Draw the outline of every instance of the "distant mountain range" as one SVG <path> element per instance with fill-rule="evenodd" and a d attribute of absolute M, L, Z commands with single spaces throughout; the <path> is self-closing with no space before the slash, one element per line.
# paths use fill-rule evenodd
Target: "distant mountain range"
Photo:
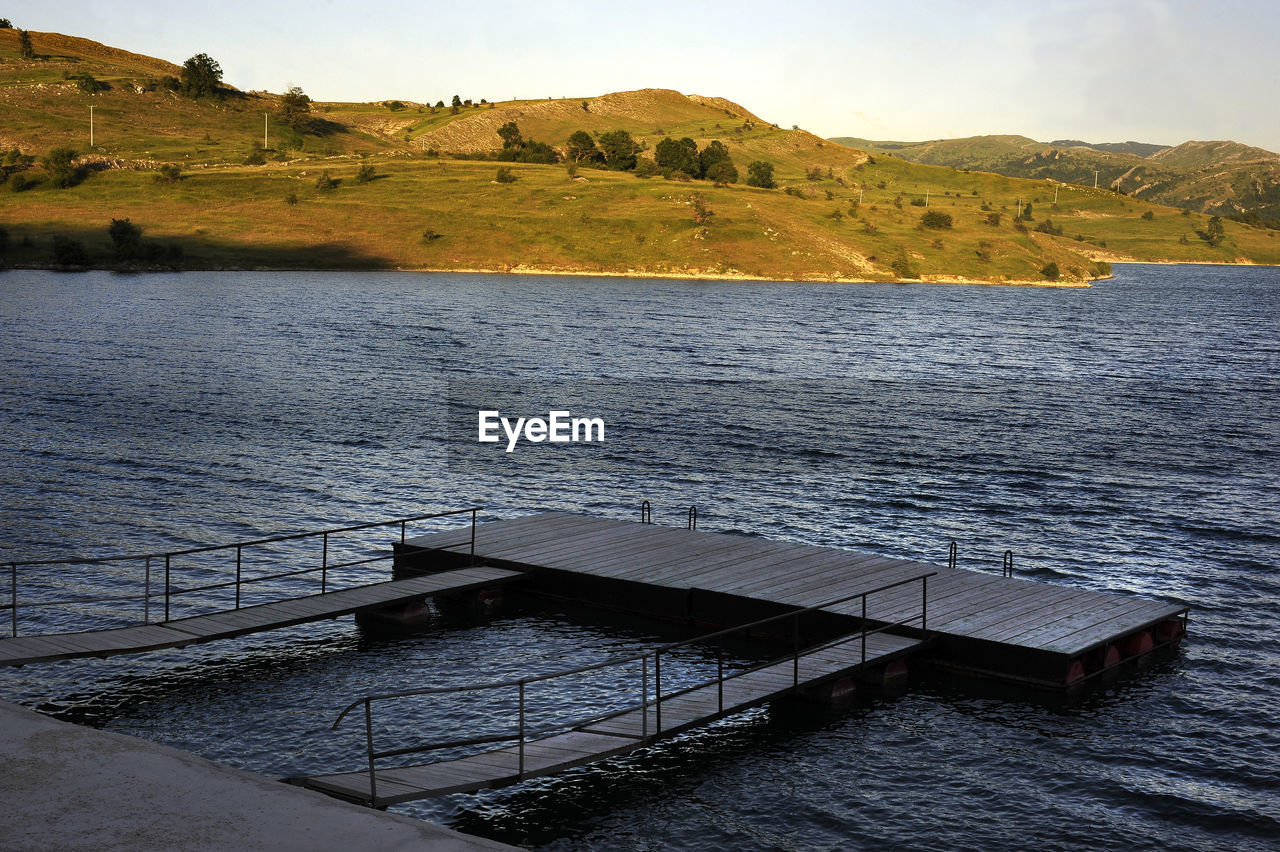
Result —
<path fill-rule="evenodd" d="M 1078 140 L 1058 140 L 1047 143 L 1016 135 L 993 135 L 920 142 L 880 141 L 838 136 L 829 141 L 870 152 L 888 154 L 913 162 L 1034 179 L 1044 179 L 1109 188 L 1154 202 L 1280 229 L 1280 154 L 1231 141 L 1188 141 L 1174 147 L 1143 142 L 1089 143 Z"/>

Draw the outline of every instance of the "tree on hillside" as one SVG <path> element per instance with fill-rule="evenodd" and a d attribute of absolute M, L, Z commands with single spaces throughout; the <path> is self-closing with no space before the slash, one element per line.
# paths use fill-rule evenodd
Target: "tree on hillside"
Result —
<path fill-rule="evenodd" d="M 80 171 L 73 163 L 76 153 L 73 149 L 62 147 L 51 149 L 42 159 L 41 164 L 49 176 L 51 183 L 57 188 L 66 188 L 75 184 L 80 176 Z"/>
<path fill-rule="evenodd" d="M 291 127 L 296 129 L 305 121 L 311 110 L 311 100 L 299 86 L 291 86 L 281 98 L 279 112 L 280 118 Z"/>
<path fill-rule="evenodd" d="M 568 138 L 567 155 L 573 163 L 587 163 L 604 162 L 604 157 L 597 147 L 595 141 L 590 134 L 583 130 L 577 130 Z"/>
<path fill-rule="evenodd" d="M 543 142 L 524 139 L 516 123 L 510 120 L 496 131 L 503 141 L 503 147 L 496 158 L 503 161 L 548 164 L 555 164 L 559 158 L 555 150 L 549 145 Z"/>
<path fill-rule="evenodd" d="M 20 55 L 23 60 L 31 60 L 35 58 L 35 52 L 29 32 L 25 30 L 19 30 L 19 39 Z"/>
<path fill-rule="evenodd" d="M 462 106 L 463 102 L 459 95 L 455 94 L 452 99 L 451 106 L 454 108 L 458 108 Z"/>
<path fill-rule="evenodd" d="M 696 142 L 688 137 L 677 139 L 668 137 L 661 140 L 654 150 L 654 158 L 658 166 L 662 168 L 665 173 L 682 172 L 692 177 L 698 177 L 700 173 L 700 167 Z"/>
<path fill-rule="evenodd" d="M 141 254 L 142 244 L 142 231 L 140 227 L 131 223 L 130 218 L 117 219 L 113 218 L 108 228 L 108 232 L 113 244 L 116 258 L 123 261 L 135 259 Z"/>
<path fill-rule="evenodd" d="M 11 29 L 12 27 L 11 21 L 7 18 L 0 18 L 0 29 Z"/>
<path fill-rule="evenodd" d="M 502 140 L 503 150 L 518 149 L 525 145 L 522 135 L 514 121 L 508 121 L 497 130 L 497 133 Z"/>
<path fill-rule="evenodd" d="M 181 71 L 181 80 L 184 94 L 193 98 L 198 98 L 206 95 L 219 96 L 221 92 L 222 70 L 219 64 L 204 52 L 189 58 L 184 64 Z"/>
<path fill-rule="evenodd" d="M 606 167 L 613 170 L 633 170 L 636 165 L 636 155 L 638 147 L 628 131 L 624 130 L 616 130 L 600 135 L 599 140 L 599 146 L 604 155 Z"/>
<path fill-rule="evenodd" d="M 699 166 L 699 175 L 711 179 L 710 171 L 715 164 L 725 162 L 731 163 L 731 156 L 727 146 L 718 140 L 713 140 L 698 154 Z M 732 170 L 735 174 L 734 180 L 736 181 L 736 168 Z M 720 181 L 724 183 L 733 181 Z"/>
<path fill-rule="evenodd" d="M 739 173 L 737 169 L 730 160 L 721 160 L 711 164 L 704 176 L 708 180 L 720 185 L 736 183 L 739 179 Z"/>
<path fill-rule="evenodd" d="M 1204 236 L 1205 240 L 1212 246 L 1216 247 L 1222 242 L 1225 236 L 1225 229 L 1220 216 L 1215 215 L 1208 222 Z"/>
<path fill-rule="evenodd" d="M 764 188 L 773 188 L 777 186 L 773 176 L 773 166 L 769 163 L 757 160 L 748 165 L 748 176 L 746 181 L 747 185 Z"/>

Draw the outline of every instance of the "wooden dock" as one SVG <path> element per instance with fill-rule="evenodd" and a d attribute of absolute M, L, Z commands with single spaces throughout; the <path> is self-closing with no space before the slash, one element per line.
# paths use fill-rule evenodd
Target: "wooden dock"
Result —
<path fill-rule="evenodd" d="M 637 749 L 653 742 L 738 712 L 853 675 L 866 668 L 881 667 L 920 648 L 922 641 L 884 633 L 862 637 L 860 633 L 751 670 L 665 696 L 643 706 L 608 715 L 571 729 L 513 745 L 426 764 L 381 768 L 310 777 L 294 782 L 340 798 L 377 807 L 448 794 L 510 785 Z"/>
<path fill-rule="evenodd" d="M 72 633 L 23 636 L 0 639 L 0 666 L 13 666 L 83 657 L 101 657 L 179 647 L 415 602 L 429 596 L 462 592 L 508 583 L 523 576 L 521 572 L 493 567 L 466 567 L 445 572 L 378 583 L 203 615 L 116 629 Z"/>
<path fill-rule="evenodd" d="M 739 623 L 745 615 L 802 607 L 935 570 L 927 586 L 927 629 L 935 640 L 926 659 L 933 665 L 1056 689 L 1067 688 L 1154 648 L 1177 643 L 1184 633 L 1187 607 L 1128 595 L 1099 592 L 855 551 L 563 513 L 550 512 L 479 524 L 474 531 L 474 555 L 486 564 L 531 572 L 530 588 L 570 598 L 666 617 L 725 624 Z M 471 530 L 419 536 L 397 546 L 397 577 L 450 567 L 472 548 Z M 878 625 L 898 622 L 920 605 L 920 588 L 904 586 L 868 598 L 866 617 Z M 864 615 L 857 601 L 829 608 L 832 613 L 859 619 Z"/>

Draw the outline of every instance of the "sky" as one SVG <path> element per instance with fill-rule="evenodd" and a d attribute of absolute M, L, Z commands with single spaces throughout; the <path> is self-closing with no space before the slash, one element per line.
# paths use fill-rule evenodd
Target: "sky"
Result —
<path fill-rule="evenodd" d="M 1189 140 L 1229 139 L 1280 152 L 1280 113 L 1273 98 L 1280 78 L 1280 4 L 1272 0 L 1048 0 L 947 2 L 943 0 L 696 3 L 653 0 L 637 4 L 556 0 L 457 2 L 370 0 L 364 3 L 226 0 L 216 3 L 19 0 L 0 10 L 16 27 L 75 35 L 178 63 L 202 51 L 221 63 L 225 81 L 241 89 L 279 91 L 298 84 L 315 100 L 344 101 L 475 99 L 583 97 L 652 86 L 729 99 L 781 127 L 799 126 L 819 135 L 910 141 L 1003 133 L 1026 135 L 1037 140 L 1134 141 L 1174 144 Z"/>

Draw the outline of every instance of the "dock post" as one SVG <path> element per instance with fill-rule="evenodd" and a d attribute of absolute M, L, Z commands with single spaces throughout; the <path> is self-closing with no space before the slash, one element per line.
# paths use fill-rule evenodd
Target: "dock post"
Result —
<path fill-rule="evenodd" d="M 661 708 L 660 660 L 660 652 L 655 650 L 655 735 L 660 735 L 662 729 Z"/>
<path fill-rule="evenodd" d="M 327 563 L 328 541 L 328 531 L 323 534 L 322 567 L 322 586 L 321 593 L 324 594 L 327 589 Z"/>
<path fill-rule="evenodd" d="M 477 514 L 478 510 L 472 507 L 471 514 L 470 549 L 470 561 L 473 566 L 475 563 L 475 552 L 476 532 Z"/>
<path fill-rule="evenodd" d="M 144 577 L 144 623 L 150 623 L 149 614 L 150 586 L 151 570 L 150 571 L 151 555 L 145 556 Z"/>
<path fill-rule="evenodd" d="M 718 712 L 722 713 L 724 709 L 723 696 L 723 684 L 724 680 L 723 663 L 723 636 L 717 646 L 717 675 L 718 697 Z"/>
<path fill-rule="evenodd" d="M 170 562 L 170 554 L 165 553 L 165 594 L 164 621 L 168 623 L 170 614 L 170 593 L 171 585 Z"/>
<path fill-rule="evenodd" d="M 867 614 L 867 597 L 865 593 L 862 596 L 862 606 L 861 627 L 862 631 L 861 638 L 861 661 L 864 665 L 866 661 Z"/>
<path fill-rule="evenodd" d="M 927 581 L 928 575 L 921 577 L 922 585 L 922 599 L 921 628 L 922 634 L 927 633 Z"/>
<path fill-rule="evenodd" d="M 793 686 L 798 688 L 798 666 L 800 642 L 800 625 L 799 612 L 793 618 Z"/>
<path fill-rule="evenodd" d="M 366 731 L 366 738 L 370 787 L 370 808 L 377 808 L 375 764 L 373 738 L 371 700 L 366 696 L 364 703 L 365 707 Z"/>
<path fill-rule="evenodd" d="M 519 680 L 519 710 L 518 733 L 518 779 L 522 780 L 524 775 L 525 755 L 525 680 Z"/>
<path fill-rule="evenodd" d="M 958 545 L 956 541 L 952 540 L 949 545 L 948 558 L 948 567 L 954 570 L 957 566 Z"/>
<path fill-rule="evenodd" d="M 17 583 L 17 562 L 11 563 L 11 635 L 16 638 L 18 635 L 18 606 Z"/>
<path fill-rule="evenodd" d="M 236 550 L 237 554 L 236 563 L 235 610 L 240 609 L 241 593 L 242 559 L 242 545 L 237 545 Z"/>
<path fill-rule="evenodd" d="M 641 657 L 642 667 L 642 741 L 647 741 L 648 737 L 648 689 L 647 666 L 647 655 Z"/>

